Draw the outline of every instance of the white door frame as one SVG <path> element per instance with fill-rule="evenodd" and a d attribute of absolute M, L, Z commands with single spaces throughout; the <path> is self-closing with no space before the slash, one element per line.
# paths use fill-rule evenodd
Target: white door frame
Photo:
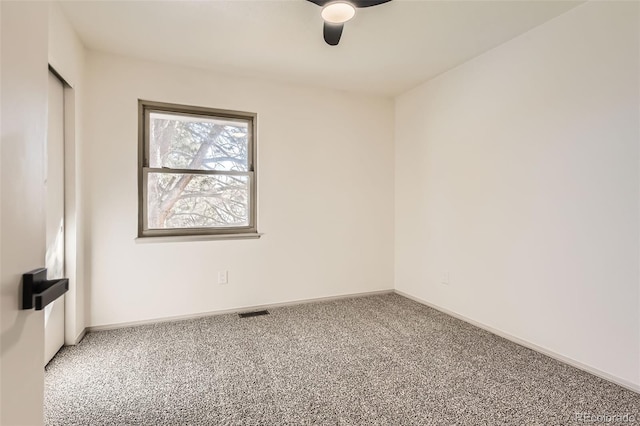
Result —
<path fill-rule="evenodd" d="M 47 280 L 62 279 L 65 274 L 64 250 L 65 242 L 64 228 L 65 224 L 65 140 L 64 82 L 53 72 L 48 73 L 48 100 L 47 135 L 45 159 L 45 182 L 46 204 L 45 208 L 46 222 L 46 253 L 44 265 L 47 269 Z M 45 339 L 44 366 L 51 360 L 64 344 L 65 324 L 65 300 L 64 295 L 44 308 Z"/>
<path fill-rule="evenodd" d="M 69 279 L 69 289 L 65 295 L 65 321 L 64 341 L 65 345 L 75 345 L 83 338 L 86 330 L 84 324 L 84 307 L 85 309 L 83 286 L 77 283 L 82 280 L 83 269 L 80 260 L 81 244 L 79 228 L 81 225 L 78 218 L 80 201 L 80 183 L 78 179 L 81 162 L 79 157 L 78 140 L 76 121 L 78 103 L 74 86 L 50 63 L 49 70 L 63 82 L 64 88 L 64 114 L 65 188 L 64 193 L 65 215 L 64 219 L 65 225 L 65 277 Z"/>

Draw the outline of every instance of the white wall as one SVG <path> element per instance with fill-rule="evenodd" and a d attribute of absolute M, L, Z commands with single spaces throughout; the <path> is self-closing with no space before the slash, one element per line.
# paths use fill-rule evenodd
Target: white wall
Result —
<path fill-rule="evenodd" d="M 0 343 L 0 425 L 37 425 L 43 422 L 43 386 L 44 328 L 43 311 L 19 310 L 21 279 L 24 272 L 43 266 L 45 250 L 44 179 L 44 143 L 46 135 L 47 111 L 47 35 L 48 5 L 43 2 L 4 2 L 0 3 L 1 25 L 1 76 L 0 81 L 1 103 L 1 164 L 0 289 L 1 328 Z"/>
<path fill-rule="evenodd" d="M 640 383 L 639 248 L 639 88 L 638 3 L 593 2 L 582 5 L 396 98 L 396 253 L 395 285 L 398 290 L 589 366 L 637 388 Z M 450 285 L 440 284 L 444 272 L 450 271 Z"/>
<path fill-rule="evenodd" d="M 89 325 L 96 326 L 337 295 L 393 289 L 393 103 L 390 99 L 237 78 L 203 71 L 89 52 L 86 65 L 85 159 L 89 177 L 86 188 L 89 205 L 88 228 L 90 243 L 86 248 L 90 311 Z M 137 103 L 139 99 L 257 112 L 258 116 L 258 227 L 263 236 L 257 240 L 168 242 L 137 242 Z M 216 285 L 216 272 L 229 269 L 229 285 Z"/>
<path fill-rule="evenodd" d="M 65 276 L 69 278 L 69 290 L 65 295 L 65 344 L 75 344 L 85 328 L 84 249 L 84 200 L 82 196 L 82 186 L 84 178 L 82 140 L 83 104 L 84 48 L 56 1 L 50 5 L 49 32 L 49 63 L 70 87 L 65 88 L 65 264 Z"/>

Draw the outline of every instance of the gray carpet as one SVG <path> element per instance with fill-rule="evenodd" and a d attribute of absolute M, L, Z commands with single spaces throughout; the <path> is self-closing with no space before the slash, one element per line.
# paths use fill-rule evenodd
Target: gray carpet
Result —
<path fill-rule="evenodd" d="M 632 414 L 640 424 L 640 395 L 568 366 L 395 294 L 270 309 L 271 315 L 241 319 L 234 314 L 108 331 L 89 333 L 77 347 L 65 347 L 47 367 L 45 377 L 45 421 L 47 425 L 276 425 L 284 424 L 371 425 L 556 425 L 577 424 L 575 413 L 610 416 Z"/>

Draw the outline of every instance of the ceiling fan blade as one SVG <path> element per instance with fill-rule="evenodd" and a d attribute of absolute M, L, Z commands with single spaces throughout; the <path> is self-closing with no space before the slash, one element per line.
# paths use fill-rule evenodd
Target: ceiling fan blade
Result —
<path fill-rule="evenodd" d="M 340 40 L 343 30 L 344 24 L 335 24 L 324 22 L 324 29 L 323 27 L 324 39 L 327 44 L 334 46 L 338 44 Z"/>
<path fill-rule="evenodd" d="M 375 6 L 389 2 L 390 0 L 347 0 L 347 1 L 355 6 L 355 7 L 360 8 Z M 310 0 L 308 1 L 312 1 L 314 0 Z"/>
<path fill-rule="evenodd" d="M 351 4 L 357 8 L 362 8 L 374 6 L 386 3 L 392 0 L 336 0 L 338 1 L 343 1 Z M 323 7 L 332 2 L 337 2 L 335 0 L 306 0 L 317 5 Z"/>

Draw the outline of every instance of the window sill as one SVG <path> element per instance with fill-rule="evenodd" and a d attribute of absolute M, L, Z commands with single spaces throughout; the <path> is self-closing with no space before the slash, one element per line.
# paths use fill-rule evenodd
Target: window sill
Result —
<path fill-rule="evenodd" d="M 203 241 L 228 240 L 254 239 L 258 239 L 264 234 L 260 233 L 239 233 L 237 234 L 202 235 L 165 236 L 152 236 L 136 237 L 134 242 L 143 244 L 150 243 L 182 242 Z"/>

